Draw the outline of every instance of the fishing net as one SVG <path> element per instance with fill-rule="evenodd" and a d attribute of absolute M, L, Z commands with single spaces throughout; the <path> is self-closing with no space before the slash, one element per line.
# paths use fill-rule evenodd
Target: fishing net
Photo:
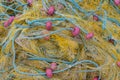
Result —
<path fill-rule="evenodd" d="M 0 80 L 120 80 L 120 16 L 120 1 L 118 0 L 119 4 L 116 3 L 117 0 L 0 0 L 0 51 L 1 49 L 0 58 Z M 51 64 L 56 62 L 56 69 L 54 70 L 51 69 Z M 47 23 L 52 26 L 48 27 L 47 28 Z"/>

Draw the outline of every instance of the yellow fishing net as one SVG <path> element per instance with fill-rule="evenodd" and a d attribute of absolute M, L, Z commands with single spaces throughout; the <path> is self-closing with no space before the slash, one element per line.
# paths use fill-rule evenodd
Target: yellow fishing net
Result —
<path fill-rule="evenodd" d="M 120 80 L 120 64 L 118 64 L 120 60 L 120 16 L 119 10 L 120 6 L 116 6 L 114 3 L 114 0 L 32 0 L 32 4 L 28 4 L 27 0 L 0 0 L 0 40 L 1 44 L 0 49 L 1 50 L 0 57 L 0 80 Z M 46 76 L 46 68 L 49 68 L 52 62 L 57 62 L 57 69 L 53 71 L 53 75 L 51 79 Z M 80 32 L 77 36 L 73 36 L 71 30 L 76 26 L 80 27 Z M 46 13 L 50 6 L 55 6 L 55 13 L 51 16 Z M 45 23 L 48 21 L 52 21 L 53 27 L 52 25 L 52 30 L 48 31 L 45 27 Z M 14 20 L 9 26 L 5 27 L 5 23 L 11 16 L 15 16 Z M 94 37 L 90 39 L 86 39 L 86 35 L 91 32 L 94 32 Z M 93 15 L 97 15 L 98 21 L 93 19 Z M 97 79 L 94 78 L 97 77 Z"/>

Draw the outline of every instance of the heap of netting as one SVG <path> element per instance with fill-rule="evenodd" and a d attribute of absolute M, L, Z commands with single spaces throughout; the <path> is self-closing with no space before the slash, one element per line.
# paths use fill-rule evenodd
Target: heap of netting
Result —
<path fill-rule="evenodd" d="M 0 80 L 46 80 L 51 79 L 49 80 L 120 80 L 120 5 L 115 5 L 114 0 L 34 0 L 30 3 L 26 0 L 0 0 L 0 51 L 1 49 L 0 58 Z M 53 62 L 57 64 L 57 68 L 51 72 L 52 76 L 51 78 L 47 77 L 46 69 L 50 67 Z M 48 15 L 47 11 L 51 6 L 55 8 L 55 11 L 53 15 Z M 73 29 L 77 26 L 80 30 L 78 35 L 73 36 L 72 33 Z M 52 30 L 46 30 L 46 24 L 49 20 L 52 24 Z M 93 35 L 88 39 L 85 37 L 92 33 Z M 9 20 L 11 16 L 15 18 L 10 22 Z"/>

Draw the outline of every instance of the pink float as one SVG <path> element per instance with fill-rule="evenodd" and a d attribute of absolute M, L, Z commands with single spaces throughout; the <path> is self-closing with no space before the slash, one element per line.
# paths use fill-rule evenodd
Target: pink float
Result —
<path fill-rule="evenodd" d="M 51 30 L 52 28 L 52 23 L 53 22 L 50 21 L 46 22 L 46 28 L 47 30 Z"/>
<path fill-rule="evenodd" d="M 80 28 L 79 27 L 75 27 L 72 32 L 73 37 L 74 36 L 77 36 L 80 32 Z"/>
<path fill-rule="evenodd" d="M 53 69 L 47 68 L 46 71 L 46 75 L 48 78 L 52 78 L 53 75 L 52 70 Z"/>
<path fill-rule="evenodd" d="M 57 63 L 53 62 L 52 64 L 51 62 L 51 67 L 49 67 L 53 70 L 55 70 L 57 67 Z"/>
<path fill-rule="evenodd" d="M 49 7 L 49 8 L 47 12 L 47 14 L 52 16 L 53 15 L 55 11 L 55 7 L 53 6 Z"/>
<path fill-rule="evenodd" d="M 94 34 L 95 33 L 90 32 L 92 33 L 88 33 L 86 36 L 86 39 L 90 39 L 93 38 Z"/>

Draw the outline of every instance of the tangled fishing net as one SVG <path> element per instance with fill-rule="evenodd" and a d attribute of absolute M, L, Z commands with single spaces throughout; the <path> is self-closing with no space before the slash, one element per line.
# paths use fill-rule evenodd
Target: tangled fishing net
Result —
<path fill-rule="evenodd" d="M 1 49 L 0 58 L 0 80 L 120 80 L 120 0 L 0 0 L 0 51 Z"/>

